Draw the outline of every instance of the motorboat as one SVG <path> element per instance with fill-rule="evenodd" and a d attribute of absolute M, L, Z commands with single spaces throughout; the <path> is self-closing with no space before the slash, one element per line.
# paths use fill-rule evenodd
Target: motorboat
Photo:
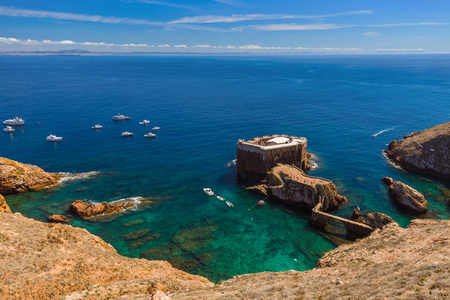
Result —
<path fill-rule="evenodd" d="M 11 133 L 15 132 L 15 129 L 10 126 L 8 126 L 2 130 L 7 133 Z"/>
<path fill-rule="evenodd" d="M 8 119 L 3 122 L 4 125 L 12 125 L 10 126 L 24 125 L 25 120 L 21 118 L 18 118 L 17 116 L 13 119 Z"/>
<path fill-rule="evenodd" d="M 124 137 L 130 137 L 134 135 L 134 133 L 126 131 L 124 132 L 122 132 L 121 136 Z"/>
<path fill-rule="evenodd" d="M 91 128 L 94 129 L 102 129 L 102 125 L 96 124 L 98 125 L 95 125 Z"/>
<path fill-rule="evenodd" d="M 217 200 L 218 199 L 221 201 L 225 201 L 225 198 L 221 197 L 222 196 L 217 196 Z"/>
<path fill-rule="evenodd" d="M 258 201 L 258 205 L 264 205 L 267 203 L 263 200 L 259 200 L 261 201 Z"/>
<path fill-rule="evenodd" d="M 152 133 L 147 133 L 149 134 L 145 134 L 144 137 L 149 138 L 156 137 L 156 134 Z"/>
<path fill-rule="evenodd" d="M 141 125 L 147 125 L 151 122 L 150 121 L 145 119 L 146 120 L 144 120 L 141 122 L 138 123 Z"/>
<path fill-rule="evenodd" d="M 154 131 L 160 130 L 160 127 L 155 126 L 151 129 Z"/>
<path fill-rule="evenodd" d="M 204 191 L 206 195 L 211 196 L 215 195 L 214 194 L 214 192 L 209 188 L 203 188 Z"/>
<path fill-rule="evenodd" d="M 119 115 L 113 116 L 113 120 L 116 121 L 130 120 L 132 118 L 129 116 L 122 115 L 119 113 L 117 114 Z"/>
<path fill-rule="evenodd" d="M 52 134 L 51 133 L 48 137 L 47 135 L 46 141 L 53 142 L 61 142 L 63 138 L 64 137 L 58 137 Z"/>
<path fill-rule="evenodd" d="M 234 206 L 231 202 L 227 201 L 226 200 L 226 204 L 230 207 L 234 207 Z"/>

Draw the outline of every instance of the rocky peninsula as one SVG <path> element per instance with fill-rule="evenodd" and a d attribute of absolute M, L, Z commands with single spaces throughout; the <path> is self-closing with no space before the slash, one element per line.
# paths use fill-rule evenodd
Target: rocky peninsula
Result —
<path fill-rule="evenodd" d="M 385 152 L 388 158 L 395 163 L 399 165 L 406 170 L 446 178 L 450 178 L 450 121 L 427 129 L 404 136 L 403 140 L 392 141 Z"/>

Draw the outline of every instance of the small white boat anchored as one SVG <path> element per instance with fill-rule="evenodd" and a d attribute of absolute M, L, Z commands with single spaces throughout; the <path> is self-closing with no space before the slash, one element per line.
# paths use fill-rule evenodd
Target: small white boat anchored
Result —
<path fill-rule="evenodd" d="M 155 126 L 151 129 L 154 131 L 160 130 L 160 127 Z"/>
<path fill-rule="evenodd" d="M 92 129 L 102 129 L 102 125 L 97 124 L 97 125 L 92 126 Z"/>
<path fill-rule="evenodd" d="M 146 120 L 144 120 L 141 122 L 138 123 L 141 125 L 147 125 L 151 122 L 150 121 L 145 119 Z"/>
<path fill-rule="evenodd" d="M 63 138 L 64 137 L 58 137 L 52 134 L 51 133 L 48 137 L 47 135 L 46 141 L 53 142 L 61 142 Z"/>
<path fill-rule="evenodd" d="M 225 198 L 221 197 L 222 196 L 217 196 L 217 200 L 218 199 L 221 201 L 225 201 Z"/>
<path fill-rule="evenodd" d="M 18 118 L 17 116 L 13 119 L 8 119 L 3 122 L 4 125 L 9 125 L 13 126 L 22 125 L 24 124 L 25 120 L 21 118 Z"/>
<path fill-rule="evenodd" d="M 122 132 L 121 136 L 124 137 L 130 137 L 134 135 L 134 133 L 126 131 L 124 132 Z"/>
<path fill-rule="evenodd" d="M 234 207 L 234 206 L 231 202 L 227 201 L 226 200 L 226 204 L 230 207 Z"/>
<path fill-rule="evenodd" d="M 214 192 L 209 188 L 203 188 L 203 190 L 205 193 L 205 194 L 209 196 L 213 196 L 214 194 Z"/>
<path fill-rule="evenodd" d="M 10 126 L 8 126 L 2 130 L 7 133 L 11 133 L 15 132 L 15 129 Z"/>
<path fill-rule="evenodd" d="M 132 118 L 129 116 L 122 115 L 119 113 L 117 114 L 119 115 L 113 116 L 113 120 L 116 121 L 130 120 Z"/>
<path fill-rule="evenodd" d="M 156 136 L 156 134 L 152 133 L 147 133 L 149 134 L 145 134 L 144 137 L 149 138 L 157 137 Z"/>

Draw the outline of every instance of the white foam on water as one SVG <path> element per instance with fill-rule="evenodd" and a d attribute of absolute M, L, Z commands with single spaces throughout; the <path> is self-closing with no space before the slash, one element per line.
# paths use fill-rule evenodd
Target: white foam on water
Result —
<path fill-rule="evenodd" d="M 372 137 L 375 137 L 383 133 L 393 130 L 395 128 L 387 128 L 389 129 L 384 129 L 374 134 L 372 134 Z"/>

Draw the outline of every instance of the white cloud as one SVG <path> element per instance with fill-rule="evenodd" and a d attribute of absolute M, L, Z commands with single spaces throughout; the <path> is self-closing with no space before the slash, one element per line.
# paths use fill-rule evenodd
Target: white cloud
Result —
<path fill-rule="evenodd" d="M 174 45 L 174 48 L 188 48 L 188 46 L 186 45 Z"/>
<path fill-rule="evenodd" d="M 265 25 L 253 25 L 237 27 L 232 29 L 237 31 L 241 31 L 245 29 L 251 29 L 263 31 L 290 31 L 295 30 L 299 31 L 314 30 L 329 30 L 345 28 L 352 27 L 353 25 L 326 24 L 325 24 L 269 24 Z"/>
<path fill-rule="evenodd" d="M 418 22 L 416 23 L 402 23 L 384 24 L 379 24 L 365 25 L 368 27 L 391 27 L 410 26 L 428 26 L 445 25 L 449 25 L 450 23 L 438 22 Z"/>
<path fill-rule="evenodd" d="M 195 45 L 197 46 L 193 46 L 193 48 L 211 48 L 211 46 L 209 45 Z"/>
<path fill-rule="evenodd" d="M 58 12 L 40 11 L 20 9 L 2 6 L 0 9 L 0 15 L 6 16 L 21 17 L 48 18 L 53 19 L 64 20 L 68 20 L 90 22 L 103 23 L 118 24 L 141 25 L 160 26 L 164 24 L 159 22 L 154 22 L 146 20 L 128 18 L 120 17 L 109 17 L 97 15 L 87 15 L 67 13 Z"/>
<path fill-rule="evenodd" d="M 41 41 L 28 39 L 26 40 L 22 40 L 14 38 L 10 38 L 0 37 L 0 44 L 10 44 L 33 45 L 66 45 L 97 46 L 120 47 L 152 47 L 146 44 L 119 44 L 99 42 L 77 42 L 69 40 L 56 41 L 48 40 L 43 40 Z"/>
<path fill-rule="evenodd" d="M 373 31 L 372 31 L 368 32 L 363 33 L 363 35 L 368 36 L 377 36 L 381 33 Z"/>
<path fill-rule="evenodd" d="M 186 9 L 191 10 L 196 10 L 198 9 L 192 6 L 179 4 L 178 4 L 170 2 L 164 1 L 143 0 L 142 0 L 138 0 L 138 2 L 144 3 L 157 5 L 171 7 Z"/>
<path fill-rule="evenodd" d="M 297 15 L 275 14 L 259 14 L 237 15 L 238 14 L 227 16 L 209 15 L 189 17 L 185 17 L 180 19 L 169 22 L 173 24 L 186 23 L 229 23 L 245 21 L 267 20 L 288 19 L 306 19 L 323 18 L 339 16 L 350 15 L 372 14 L 374 12 L 370 10 L 363 10 L 359 11 L 351 11 L 333 14 L 323 15 Z"/>
<path fill-rule="evenodd" d="M 234 0 L 213 0 L 213 1 L 228 5 L 241 8 L 252 8 L 252 6 L 240 1 Z"/>
<path fill-rule="evenodd" d="M 162 45 L 157 45 L 157 47 L 162 48 L 168 48 L 171 46 L 168 44 L 164 44 Z"/>

